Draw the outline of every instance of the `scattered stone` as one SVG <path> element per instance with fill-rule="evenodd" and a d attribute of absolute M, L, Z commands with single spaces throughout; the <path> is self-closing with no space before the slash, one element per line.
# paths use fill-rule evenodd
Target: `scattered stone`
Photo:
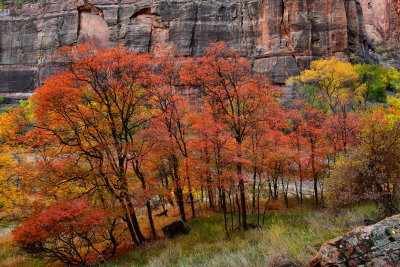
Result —
<path fill-rule="evenodd" d="M 296 267 L 297 265 L 292 262 L 286 262 L 284 263 L 277 266 L 278 267 Z"/>
<path fill-rule="evenodd" d="M 364 224 L 365 226 L 369 226 L 377 223 L 377 222 L 371 219 L 367 218 L 364 219 Z"/>
<path fill-rule="evenodd" d="M 248 229 L 259 229 L 262 227 L 258 224 L 254 223 L 250 223 L 249 225 L 248 223 Z"/>
<path fill-rule="evenodd" d="M 357 223 L 353 221 L 346 221 L 345 220 L 344 225 L 346 228 L 350 228 L 354 227 Z"/>
<path fill-rule="evenodd" d="M 176 236 L 183 234 L 189 234 L 191 230 L 191 228 L 182 220 L 178 220 L 162 228 L 163 234 L 164 232 L 165 237 L 169 238 L 173 238 Z"/>
<path fill-rule="evenodd" d="M 237 227 L 235 228 L 234 228 L 233 232 L 242 232 L 243 230 L 243 228 L 241 227 Z"/>
<path fill-rule="evenodd" d="M 168 210 L 166 210 L 160 213 L 155 215 L 155 216 L 159 217 L 164 216 L 168 216 L 167 212 L 168 214 Z"/>
<path fill-rule="evenodd" d="M 340 267 L 349 266 L 397 266 L 400 262 L 400 214 L 381 221 L 373 225 L 361 227 L 355 229 L 341 236 L 331 240 L 323 244 L 319 252 L 309 265 L 314 267 L 323 266 L 336 266 Z M 368 223 L 372 221 L 371 219 Z"/>

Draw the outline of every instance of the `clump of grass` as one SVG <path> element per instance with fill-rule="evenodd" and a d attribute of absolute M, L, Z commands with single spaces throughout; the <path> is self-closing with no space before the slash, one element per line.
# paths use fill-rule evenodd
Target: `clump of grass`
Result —
<path fill-rule="evenodd" d="M 26 257 L 19 252 L 17 248 L 13 246 L 13 242 L 11 234 L 13 227 L 11 226 L 0 226 L 0 266 L 9 267 L 17 267 L 24 266 L 28 267 L 43 266 L 50 266 L 44 261 L 43 261 Z"/>
<path fill-rule="evenodd" d="M 23 256 L 19 255 L 18 254 L 16 250 L 12 247 L 12 238 L 10 234 L 12 228 L 10 227 L 3 227 L 1 228 L 0 229 L 0 266 L 10 266 L 8 267 L 17 266 L 21 266 L 25 259 Z"/>

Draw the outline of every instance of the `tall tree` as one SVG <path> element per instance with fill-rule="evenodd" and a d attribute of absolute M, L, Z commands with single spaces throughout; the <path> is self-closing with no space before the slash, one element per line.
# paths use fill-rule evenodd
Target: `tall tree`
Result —
<path fill-rule="evenodd" d="M 153 83 L 155 95 L 155 106 L 160 110 L 161 114 L 153 124 L 158 130 L 158 140 L 160 145 L 167 153 L 171 176 L 174 188 L 174 193 L 180 212 L 182 220 L 186 220 L 184 205 L 184 185 L 188 187 L 188 194 L 191 204 L 192 216 L 195 217 L 195 211 L 191 174 L 190 176 L 191 146 L 191 125 L 190 116 L 192 109 L 190 106 L 190 100 L 184 96 L 182 90 L 180 90 L 181 81 L 181 67 L 178 63 L 183 59 L 176 59 L 170 51 L 160 49 L 157 55 L 156 71 L 154 75 Z"/>
<path fill-rule="evenodd" d="M 349 112 L 355 109 L 363 99 L 363 93 L 365 90 L 365 85 L 360 82 L 358 74 L 350 63 L 342 62 L 335 56 L 328 60 L 324 59 L 317 60 L 312 62 L 310 68 L 302 72 L 299 76 L 289 80 L 288 82 L 300 83 L 298 94 L 314 107 L 324 109 L 328 114 L 333 116 L 336 120 L 338 129 L 340 133 L 341 148 L 346 152 L 347 144 L 347 140 L 349 135 L 348 122 L 348 116 Z"/>
<path fill-rule="evenodd" d="M 151 108 L 148 104 L 151 98 L 151 92 L 145 88 L 149 83 L 149 76 L 150 58 L 147 54 L 140 55 L 125 48 L 117 47 L 105 50 L 98 49 L 90 45 L 85 45 L 78 47 L 61 49 L 56 59 L 63 64 L 64 70 L 49 78 L 42 87 L 38 89 L 34 97 L 35 107 L 35 114 L 38 121 L 37 127 L 60 144 L 60 151 L 75 155 L 78 162 L 91 167 L 91 172 L 101 183 L 97 185 L 105 188 L 113 197 L 119 201 L 125 212 L 125 219 L 133 241 L 138 244 L 145 240 L 140 228 L 135 209 L 132 201 L 134 196 L 129 184 L 133 173 L 128 169 L 133 140 L 139 130 L 153 116 Z"/>
<path fill-rule="evenodd" d="M 268 107 L 276 104 L 272 93 L 271 86 L 263 76 L 254 73 L 253 69 L 249 61 L 241 57 L 239 53 L 230 49 L 223 43 L 213 43 L 205 52 L 202 57 L 198 59 L 194 68 L 188 68 L 185 78 L 191 82 L 191 84 L 200 86 L 204 91 L 208 107 L 215 120 L 228 129 L 232 137 L 236 143 L 234 162 L 236 167 L 236 173 L 240 194 L 240 199 L 242 215 L 241 221 L 243 229 L 247 229 L 246 197 L 245 192 L 245 182 L 246 178 L 243 172 L 243 161 L 244 157 L 243 144 L 246 139 L 249 138 L 251 128 L 261 120 L 259 114 Z"/>
<path fill-rule="evenodd" d="M 399 174 L 400 166 L 399 158 L 400 144 L 400 123 L 397 102 L 396 99 L 389 108 L 375 107 L 363 115 L 361 122 L 360 144 L 349 151 L 348 155 L 343 155 L 335 166 L 333 173 L 328 185 L 328 194 L 331 204 L 338 206 L 342 206 L 354 204 L 364 201 L 374 201 L 383 208 L 384 216 L 392 216 L 394 212 L 398 212 L 398 206 L 399 202 L 398 195 Z"/>

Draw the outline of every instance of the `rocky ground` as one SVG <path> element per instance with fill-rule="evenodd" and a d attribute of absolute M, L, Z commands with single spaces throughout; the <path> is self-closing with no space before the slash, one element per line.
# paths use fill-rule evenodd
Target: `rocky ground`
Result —
<path fill-rule="evenodd" d="M 312 261 L 311 266 L 315 267 L 320 266 L 336 266 L 340 267 L 349 266 L 399 266 L 400 262 L 400 214 L 386 219 L 379 222 L 374 225 L 364 227 L 360 227 L 341 236 L 324 243 L 316 257 Z"/>

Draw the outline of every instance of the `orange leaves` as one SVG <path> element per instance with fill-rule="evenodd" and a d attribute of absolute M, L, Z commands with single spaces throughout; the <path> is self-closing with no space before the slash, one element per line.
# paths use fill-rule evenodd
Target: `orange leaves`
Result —
<path fill-rule="evenodd" d="M 261 115 L 275 104 L 272 95 L 273 91 L 266 78 L 254 73 L 248 60 L 240 57 L 238 53 L 228 48 L 222 43 L 214 43 L 208 48 L 203 56 L 197 62 L 197 71 L 195 75 L 194 82 L 200 83 L 205 91 L 205 97 L 207 105 L 215 119 L 231 129 L 231 132 L 240 144 L 251 129 L 255 124 L 263 119 Z"/>
<path fill-rule="evenodd" d="M 100 209 L 91 207 L 86 197 L 78 199 L 70 199 L 52 204 L 46 207 L 37 206 L 28 219 L 21 225 L 14 229 L 13 234 L 14 240 L 18 246 L 26 252 L 34 254 L 37 257 L 46 256 L 53 260 L 57 260 L 69 266 L 75 266 L 88 265 L 99 261 L 107 259 L 114 255 L 116 247 L 115 239 L 109 239 L 108 234 L 111 235 L 116 223 L 112 223 L 110 230 L 107 229 L 107 215 Z"/>
<path fill-rule="evenodd" d="M 90 208 L 90 207 L 85 199 L 80 199 L 76 200 L 70 200 L 60 203 L 56 203 L 44 208 L 34 211 L 29 218 L 23 225 L 16 228 L 13 233 L 15 242 L 22 246 L 28 246 L 35 243 L 44 241 L 50 238 L 55 238 L 62 232 L 66 231 L 72 233 L 75 231 L 88 231 L 92 228 L 101 224 L 101 220 L 105 217 L 102 211 Z"/>
<path fill-rule="evenodd" d="M 188 59 L 174 56 L 174 51 L 162 49 L 153 54 L 139 54 L 122 47 L 101 49 L 88 45 L 61 49 L 55 60 L 63 69 L 48 79 L 33 97 L 35 129 L 22 135 L 30 146 L 33 157 L 30 175 L 24 182 L 35 190 L 38 200 L 61 199 L 87 194 L 99 203 L 107 199 L 111 209 L 116 209 L 115 218 L 124 216 L 133 241 L 138 244 L 136 238 L 141 239 L 140 229 L 133 229 L 130 224 L 136 220 L 135 209 L 142 206 L 150 207 L 150 200 L 170 201 L 174 196 L 184 218 L 184 201 L 187 194 L 194 204 L 193 198 L 200 189 L 206 188 L 211 198 L 218 190 L 222 194 L 235 192 L 239 188 L 241 201 L 248 197 L 248 178 L 253 177 L 253 197 L 257 188 L 262 189 L 274 179 L 276 185 L 287 182 L 298 166 L 300 179 L 313 177 L 315 181 L 323 170 L 331 139 L 335 140 L 334 124 L 327 125 L 326 114 L 303 103 L 284 110 L 279 102 L 280 91 L 272 87 L 267 78 L 254 72 L 250 61 L 222 43 L 213 43 L 200 58 Z M 11 125 L 25 117 L 21 113 L 0 120 L 7 125 Z M 22 130 L 8 126 L 3 136 L 8 136 Z M 346 123 L 351 121 L 348 115 Z"/>

